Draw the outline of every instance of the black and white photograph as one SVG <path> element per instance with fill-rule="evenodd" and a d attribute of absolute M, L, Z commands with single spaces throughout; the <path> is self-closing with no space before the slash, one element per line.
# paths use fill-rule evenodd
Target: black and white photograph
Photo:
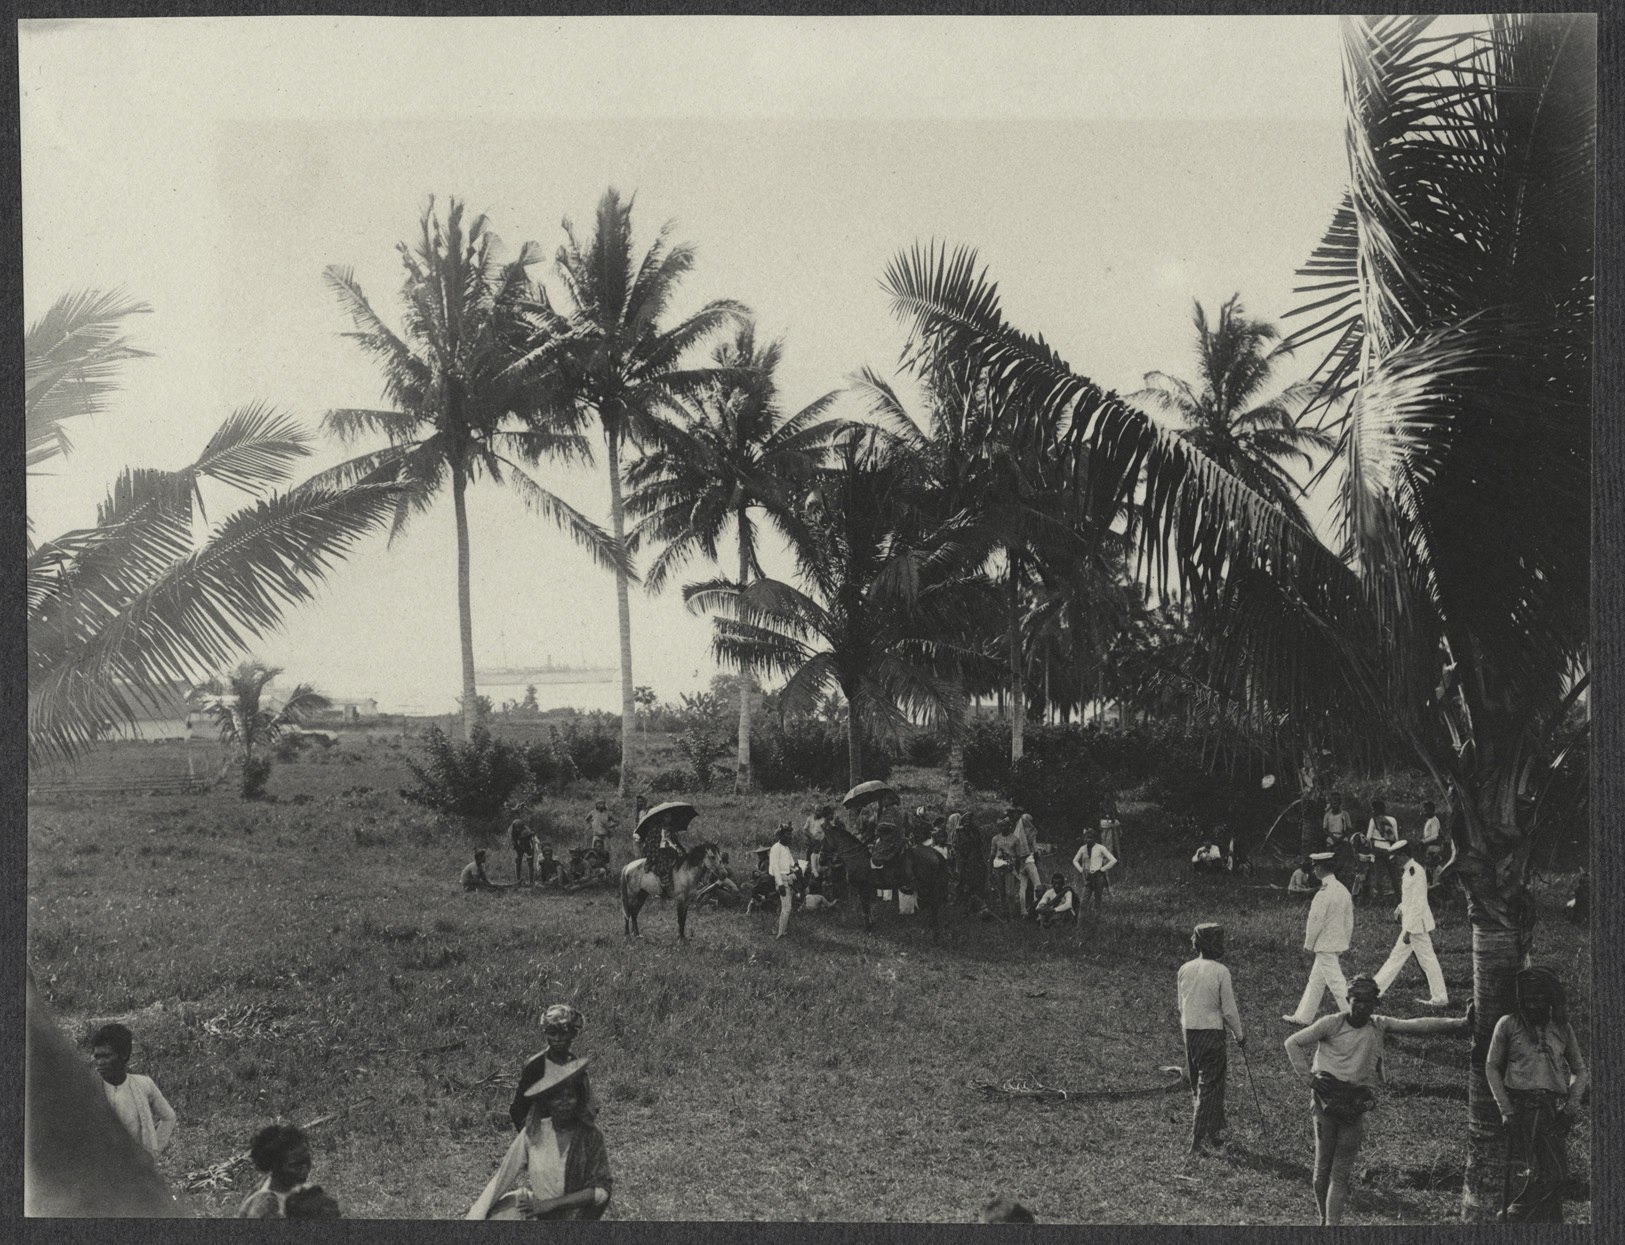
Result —
<path fill-rule="evenodd" d="M 26 509 L 26 735 L 10 736 L 26 840 L 26 1038 L 21 1205 L 29 1217 L 1347 1227 L 1593 1223 L 1593 1109 L 1592 543 L 1599 15 L 1551 12 L 1384 16 L 239 16 L 26 18 L 17 23 Z"/>

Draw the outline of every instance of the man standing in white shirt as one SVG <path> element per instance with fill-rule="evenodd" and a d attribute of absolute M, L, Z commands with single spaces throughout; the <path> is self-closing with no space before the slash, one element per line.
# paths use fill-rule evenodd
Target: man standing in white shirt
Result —
<path fill-rule="evenodd" d="M 1074 870 L 1083 876 L 1087 896 L 1098 907 L 1102 900 L 1107 883 L 1107 872 L 1118 863 L 1117 859 L 1098 839 L 1092 829 L 1086 833 L 1084 840 L 1072 862 Z"/>
<path fill-rule="evenodd" d="M 1223 927 L 1214 923 L 1202 923 L 1193 930 L 1192 945 L 1196 957 L 1182 965 L 1177 974 L 1177 995 L 1187 1058 L 1187 1073 L 1194 1101 L 1193 1127 L 1190 1151 L 1194 1156 L 1204 1153 L 1204 1143 L 1221 1148 L 1226 1138 L 1225 1087 L 1227 1072 L 1227 1030 L 1239 1047 L 1244 1046 L 1245 1038 L 1229 969 L 1221 963 L 1224 945 Z"/>
<path fill-rule="evenodd" d="M 1283 1015 L 1282 1020 L 1302 1026 L 1313 1023 L 1325 992 L 1329 990 L 1340 1013 L 1348 1008 L 1348 989 L 1339 956 L 1349 948 L 1354 922 L 1354 906 L 1350 893 L 1336 875 L 1334 851 L 1321 851 L 1310 856 L 1314 872 L 1321 884 L 1312 901 L 1306 922 L 1304 951 L 1312 960 L 1308 982 L 1296 1012 Z"/>
<path fill-rule="evenodd" d="M 1399 937 L 1387 960 L 1374 976 L 1377 985 L 1385 993 L 1413 954 L 1424 972 L 1429 989 L 1429 996 L 1421 1001 L 1426 1006 L 1444 1006 L 1448 1004 L 1448 992 L 1431 940 L 1435 923 L 1428 901 L 1428 883 L 1425 869 L 1412 858 L 1406 839 L 1385 847 L 1391 859 L 1402 867 L 1400 904 L 1395 908 L 1395 915 L 1402 927 Z"/>
<path fill-rule="evenodd" d="M 777 888 L 780 899 L 780 911 L 776 937 L 782 939 L 787 932 L 793 905 L 794 889 L 798 867 L 790 842 L 792 835 L 791 822 L 781 821 L 778 828 L 777 839 L 770 849 L 768 857 L 768 870 Z"/>

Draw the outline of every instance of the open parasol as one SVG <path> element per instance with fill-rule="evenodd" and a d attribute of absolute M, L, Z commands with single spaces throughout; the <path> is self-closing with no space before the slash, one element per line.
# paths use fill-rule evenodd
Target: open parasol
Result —
<path fill-rule="evenodd" d="M 854 786 L 842 800 L 843 807 L 855 810 L 863 807 L 884 795 L 895 795 L 894 790 L 885 782 L 878 780 L 870 780 Z"/>
<path fill-rule="evenodd" d="M 637 824 L 636 833 L 641 835 L 646 827 L 656 825 L 663 821 L 669 822 L 673 833 L 682 833 L 699 814 L 695 806 L 686 802 L 667 802 L 658 805 L 646 812 Z"/>

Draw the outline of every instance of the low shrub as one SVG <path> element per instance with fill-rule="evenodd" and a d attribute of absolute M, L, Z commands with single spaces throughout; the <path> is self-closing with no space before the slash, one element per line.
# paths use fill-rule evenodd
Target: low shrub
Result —
<path fill-rule="evenodd" d="M 659 794 L 681 793 L 690 790 L 693 779 L 690 769 L 685 768 L 669 768 L 654 773 L 648 780 L 648 785 L 651 792 Z"/>
<path fill-rule="evenodd" d="M 920 768 L 935 768 L 945 764 L 948 754 L 947 739 L 935 731 L 920 730 L 910 734 L 902 748 L 902 760 L 908 765 Z"/>
<path fill-rule="evenodd" d="M 715 769 L 715 758 L 719 750 L 713 738 L 696 729 L 691 729 L 684 732 L 678 741 L 678 748 L 686 760 L 691 783 L 694 790 L 703 791 L 710 788 Z"/>
<path fill-rule="evenodd" d="M 437 727 L 430 727 L 423 740 L 427 755 L 425 765 L 408 758 L 407 763 L 418 785 L 399 791 L 404 799 L 445 814 L 462 818 L 472 827 L 492 825 L 502 814 L 510 798 L 531 780 L 525 753 L 513 743 L 492 737 L 484 727 L 476 727 L 467 741 L 457 744 Z"/>
<path fill-rule="evenodd" d="M 276 761 L 284 763 L 289 763 L 295 761 L 303 749 L 304 739 L 300 734 L 292 732 L 283 732 L 277 739 L 271 750 Z"/>
<path fill-rule="evenodd" d="M 618 725 L 612 731 L 596 720 L 589 728 L 584 729 L 574 720 L 562 730 L 550 724 L 549 734 L 553 752 L 571 778 L 579 778 L 589 782 L 611 781 L 618 775 L 621 753 L 621 744 Z"/>
<path fill-rule="evenodd" d="M 246 758 L 243 763 L 240 779 L 240 790 L 242 798 L 246 800 L 257 800 L 262 798 L 273 766 L 271 759 L 262 757 Z"/>
<path fill-rule="evenodd" d="M 752 777 L 758 789 L 771 792 L 813 790 L 845 791 L 849 784 L 848 749 L 845 731 L 811 719 L 784 723 L 770 718 L 752 738 Z M 894 760 L 887 750 L 873 743 L 864 750 L 863 780 L 889 778 Z"/>

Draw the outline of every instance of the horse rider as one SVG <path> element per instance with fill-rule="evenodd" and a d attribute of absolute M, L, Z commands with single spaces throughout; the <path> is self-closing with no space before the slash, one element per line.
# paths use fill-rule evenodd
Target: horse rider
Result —
<path fill-rule="evenodd" d="M 907 849 L 908 845 L 903 831 L 899 796 L 889 790 L 881 793 L 875 803 L 874 837 L 870 849 L 872 867 L 885 884 L 882 888 L 911 892 L 916 889 L 913 865 Z"/>
<path fill-rule="evenodd" d="M 687 850 L 673 829 L 670 817 L 663 815 L 652 818 L 646 813 L 635 832 L 640 852 L 660 883 L 662 898 L 671 898 L 673 871 Z"/>

